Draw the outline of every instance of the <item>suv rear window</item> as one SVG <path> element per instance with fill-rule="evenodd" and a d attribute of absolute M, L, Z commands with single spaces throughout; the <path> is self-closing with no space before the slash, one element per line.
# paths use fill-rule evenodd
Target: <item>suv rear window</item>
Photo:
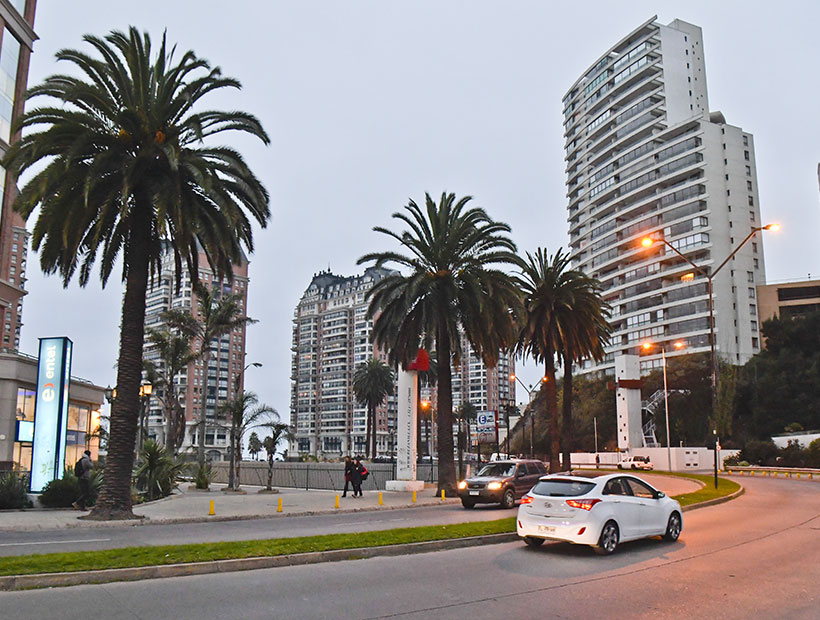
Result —
<path fill-rule="evenodd" d="M 586 494 L 595 486 L 595 482 L 589 482 L 561 479 L 552 479 L 550 480 L 541 480 L 533 487 L 532 492 L 539 495 L 557 497 L 567 497 L 578 496 Z"/>

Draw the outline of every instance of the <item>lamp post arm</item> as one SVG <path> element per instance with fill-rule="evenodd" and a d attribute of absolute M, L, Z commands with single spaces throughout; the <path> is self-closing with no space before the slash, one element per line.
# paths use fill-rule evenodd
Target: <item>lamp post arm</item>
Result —
<path fill-rule="evenodd" d="M 698 272 L 706 278 L 710 278 L 709 274 L 707 274 L 705 270 L 695 264 L 664 238 L 661 238 L 661 241 L 668 247 L 678 256 L 691 266 Z"/>
<path fill-rule="evenodd" d="M 717 268 L 713 270 L 712 274 L 713 276 L 717 274 L 735 255 L 744 245 L 760 231 L 763 230 L 763 227 L 755 227 L 746 237 L 726 258 Z"/>

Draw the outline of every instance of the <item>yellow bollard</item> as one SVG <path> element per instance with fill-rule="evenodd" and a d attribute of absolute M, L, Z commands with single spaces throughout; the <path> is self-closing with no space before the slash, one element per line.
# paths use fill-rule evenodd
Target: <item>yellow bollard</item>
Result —
<path fill-rule="evenodd" d="M 443 488 L 441 491 L 441 501 L 445 501 L 445 491 Z"/>
<path fill-rule="evenodd" d="M 797 473 L 797 479 L 800 479 L 800 473 Z"/>
<path fill-rule="evenodd" d="M 416 503 L 416 490 L 412 491 L 412 503 Z"/>
<path fill-rule="evenodd" d="M 282 511 L 283 513 L 283 499 L 279 497 L 278 502 L 277 512 L 281 513 Z"/>
<path fill-rule="evenodd" d="M 210 516 L 214 516 L 215 514 L 215 504 L 214 500 L 211 500 L 210 503 L 209 511 L 208 515 Z"/>
<path fill-rule="evenodd" d="M 338 494 L 336 494 L 335 497 L 335 509 L 339 509 L 340 505 L 340 499 Z"/>
<path fill-rule="evenodd" d="M 379 492 L 378 497 L 378 505 L 383 505 L 383 496 L 382 492 Z"/>

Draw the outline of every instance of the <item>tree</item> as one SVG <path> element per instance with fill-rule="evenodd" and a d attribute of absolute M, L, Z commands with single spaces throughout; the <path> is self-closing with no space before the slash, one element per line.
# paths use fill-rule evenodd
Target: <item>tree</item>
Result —
<path fill-rule="evenodd" d="M 608 321 L 610 314 L 609 305 L 602 299 L 600 282 L 578 270 L 571 270 L 566 273 L 564 284 L 570 312 L 561 314 L 563 321 L 561 325 L 561 356 L 564 373 L 563 379 L 562 420 L 562 470 L 571 470 L 571 453 L 573 445 L 572 391 L 573 383 L 573 364 L 590 358 L 601 362 L 605 355 L 604 347 L 609 343 L 609 335 L 611 331 Z"/>
<path fill-rule="evenodd" d="M 520 285 L 523 296 L 524 312 L 521 318 L 517 349 L 520 354 L 532 356 L 536 361 L 545 363 L 545 371 L 542 389 L 545 393 L 545 406 L 548 423 L 548 434 L 550 442 L 549 459 L 550 472 L 559 472 L 559 417 L 556 386 L 555 356 L 563 352 L 573 320 L 573 304 L 579 280 L 578 272 L 569 270 L 569 256 L 559 249 L 551 258 L 545 249 L 538 248 L 534 254 L 527 253 L 526 260 L 520 262 L 521 270 Z"/>
<path fill-rule="evenodd" d="M 439 489 L 450 495 L 456 495 L 456 475 L 453 455 L 452 364 L 460 362 L 460 328 L 475 351 L 490 368 L 496 365 L 500 348 L 513 344 L 515 335 L 512 308 L 518 307 L 519 295 L 513 280 L 497 267 L 514 264 L 516 246 L 508 236 L 510 226 L 492 220 L 483 209 L 468 207 L 470 196 L 456 201 L 455 195 L 443 193 L 438 204 L 426 193 L 424 210 L 411 200 L 403 211 L 392 216 L 410 229 L 397 233 L 379 226 L 373 230 L 387 235 L 399 243 L 406 254 L 395 251 L 368 254 L 359 259 L 359 264 L 372 261 L 378 268 L 392 262 L 408 270 L 407 274 L 395 273 L 383 278 L 371 289 L 368 315 L 374 319 L 373 341 L 389 353 L 390 361 L 405 366 L 415 358 L 420 347 L 437 352 L 438 368 L 437 390 L 438 404 Z"/>
<path fill-rule="evenodd" d="M 372 433 L 372 447 L 373 457 L 376 457 L 376 410 L 388 395 L 392 394 L 394 389 L 393 371 L 383 362 L 375 358 L 371 358 L 356 369 L 353 380 L 353 388 L 356 399 L 367 407 L 366 456 L 370 458 L 371 442 L 371 431 Z"/>
<path fill-rule="evenodd" d="M 267 425 L 279 420 L 279 415 L 271 406 L 260 404 L 257 394 L 245 390 L 242 394 L 238 395 L 222 404 L 220 411 L 230 423 L 229 437 L 230 449 L 230 466 L 233 473 L 231 477 L 231 489 L 238 490 L 240 483 L 241 443 L 244 435 L 250 427 L 256 426 Z"/>
<path fill-rule="evenodd" d="M 273 468 L 274 458 L 278 444 L 283 439 L 291 441 L 296 437 L 289 425 L 282 423 L 274 422 L 264 426 L 270 430 L 271 434 L 263 440 L 262 445 L 267 452 L 268 472 L 266 490 L 271 491 L 272 489 Z"/>
<path fill-rule="evenodd" d="M 246 316 L 240 304 L 242 295 L 231 293 L 223 294 L 217 282 L 211 289 L 198 281 L 193 287 L 197 298 L 197 315 L 191 320 L 191 314 L 183 310 L 172 310 L 165 313 L 165 318 L 170 325 L 186 334 L 198 344 L 198 353 L 195 358 L 204 361 L 204 370 L 200 398 L 200 409 L 197 430 L 197 460 L 201 467 L 205 461 L 205 444 L 207 421 L 207 402 L 209 395 L 209 374 L 208 367 L 213 351 L 214 341 L 236 329 L 258 322 Z M 218 390 L 215 386 L 215 401 Z"/>
<path fill-rule="evenodd" d="M 160 329 L 148 328 L 148 340 L 151 346 L 159 355 L 158 364 L 150 360 L 144 360 L 144 366 L 147 380 L 155 386 L 153 394 L 163 409 L 165 416 L 165 448 L 171 456 L 176 455 L 184 439 L 185 429 L 185 412 L 179 401 L 178 387 L 174 378 L 196 358 L 196 354 L 191 350 L 191 335 L 185 331 L 171 330 L 167 325 Z"/>
<path fill-rule="evenodd" d="M 235 149 L 205 144 L 206 139 L 233 129 L 270 142 L 257 118 L 244 112 L 196 111 L 205 95 L 226 88 L 240 88 L 239 82 L 226 76 L 190 51 L 176 57 L 163 38 L 158 52 L 153 55 L 150 38 L 133 27 L 126 33 L 115 31 L 103 38 L 90 35 L 83 37 L 97 55 L 71 50 L 58 51 L 56 59 L 74 64 L 83 77 L 56 74 L 30 90 L 27 98 L 47 97 L 56 103 L 32 109 L 21 117 L 17 128 L 25 131 L 22 138 L 10 147 L 1 163 L 16 179 L 32 168 L 36 169 L 17 197 L 13 207 L 26 219 L 38 210 L 31 246 L 39 252 L 41 267 L 46 274 L 59 272 L 66 287 L 78 269 L 80 286 L 88 284 L 96 258 L 101 255 L 100 275 L 105 286 L 121 256 L 124 287 L 117 376 L 118 397 L 112 405 L 109 450 L 103 487 L 90 519 L 133 518 L 131 492 L 133 457 L 139 411 L 146 293 L 149 274 L 158 274 L 164 249 L 170 247 L 177 265 L 178 285 L 184 263 L 194 281 L 198 278 L 198 252 L 201 247 L 215 273 L 231 279 L 233 264 L 242 259 L 243 248 L 253 251 L 251 217 L 264 227 L 270 217 L 268 193 Z"/>
<path fill-rule="evenodd" d="M 254 460 L 258 460 L 258 456 L 259 452 L 263 449 L 262 442 L 259 438 L 257 433 L 255 431 L 250 434 L 248 441 L 248 449 L 250 453 Z"/>

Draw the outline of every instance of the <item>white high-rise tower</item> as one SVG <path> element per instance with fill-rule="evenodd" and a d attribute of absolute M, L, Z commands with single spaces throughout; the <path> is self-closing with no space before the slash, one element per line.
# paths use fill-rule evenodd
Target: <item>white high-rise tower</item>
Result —
<path fill-rule="evenodd" d="M 707 280 L 660 242 L 647 249 L 640 244 L 645 236 L 662 237 L 706 272 L 714 270 L 753 229 L 761 225 L 753 140 L 749 133 L 727 123 L 722 113 L 709 111 L 701 28 L 679 20 L 661 26 L 654 17 L 612 46 L 573 85 L 564 98 L 569 232 L 573 265 L 602 280 L 605 298 L 613 307 L 613 337 L 603 364 L 586 363 L 582 370 L 614 370 L 614 355 L 638 353 L 642 342 L 686 341 L 686 353 L 709 351 L 709 309 Z M 766 281 L 760 235 L 749 243 L 714 277 L 715 329 L 718 355 L 732 363 L 743 363 L 760 350 L 755 286 Z M 657 354 L 642 357 L 642 372 L 660 365 L 659 348 Z"/>

